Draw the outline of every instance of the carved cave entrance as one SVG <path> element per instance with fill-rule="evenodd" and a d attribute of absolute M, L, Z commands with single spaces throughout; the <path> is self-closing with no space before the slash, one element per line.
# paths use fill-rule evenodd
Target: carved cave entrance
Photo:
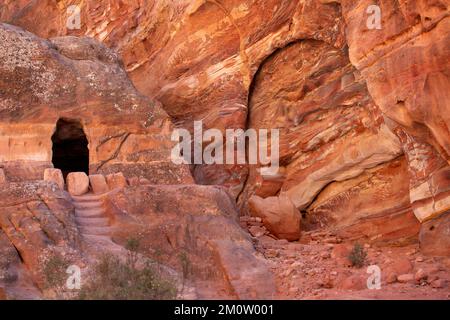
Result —
<path fill-rule="evenodd" d="M 69 172 L 84 172 L 89 175 L 89 156 L 88 141 L 80 121 L 62 118 L 57 121 L 55 132 L 52 137 L 53 150 L 53 155 L 52 160 L 54 167 L 60 169 L 62 172 L 65 179 Z"/>

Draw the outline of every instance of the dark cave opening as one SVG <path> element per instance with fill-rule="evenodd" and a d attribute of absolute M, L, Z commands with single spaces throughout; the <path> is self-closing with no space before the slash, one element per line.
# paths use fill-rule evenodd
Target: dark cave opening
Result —
<path fill-rule="evenodd" d="M 89 175 L 89 156 L 88 141 L 80 121 L 62 118 L 57 121 L 55 132 L 52 137 L 53 150 L 52 162 L 54 166 L 62 171 L 64 178 L 71 172 L 84 172 Z"/>

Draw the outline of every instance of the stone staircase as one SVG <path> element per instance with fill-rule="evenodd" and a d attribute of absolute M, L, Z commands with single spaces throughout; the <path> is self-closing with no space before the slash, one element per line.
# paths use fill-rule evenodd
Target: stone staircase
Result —
<path fill-rule="evenodd" d="M 111 227 L 109 219 L 106 214 L 103 201 L 102 196 L 99 196 L 91 194 L 87 194 L 80 196 L 72 196 L 74 207 L 75 205 L 75 220 L 79 230 L 85 243 L 89 247 L 100 248 L 105 247 L 109 249 L 117 246 L 111 239 Z"/>

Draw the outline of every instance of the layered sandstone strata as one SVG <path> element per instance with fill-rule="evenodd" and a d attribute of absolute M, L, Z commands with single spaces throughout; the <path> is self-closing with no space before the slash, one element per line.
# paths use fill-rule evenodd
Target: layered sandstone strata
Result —
<path fill-rule="evenodd" d="M 240 200 L 243 204 L 253 194 L 264 197 L 276 196 L 279 192 L 288 194 L 295 205 L 305 213 L 305 228 L 329 227 L 345 238 L 364 238 L 370 241 L 410 241 L 417 237 L 419 223 L 413 216 L 409 200 L 408 173 L 405 159 L 402 155 L 401 141 L 386 125 L 381 114 L 369 94 L 363 78 L 350 63 L 345 51 L 319 41 L 303 40 L 292 44 L 286 48 L 281 49 L 264 62 L 255 79 L 249 106 L 249 127 L 258 129 L 265 128 L 275 128 L 280 130 L 280 163 L 282 167 L 276 177 L 261 175 L 258 167 L 251 167 L 249 177 Z M 393 219 L 402 223 L 392 223 Z"/>
<path fill-rule="evenodd" d="M 367 0 L 321 1 L 317 0 L 297 1 L 206 0 L 169 2 L 165 1 L 142 2 L 137 0 L 124 2 L 104 1 L 84 1 L 81 7 L 81 29 L 67 30 L 67 8 L 73 1 L 50 2 L 4 1 L 0 6 L 0 20 L 21 26 L 43 37 L 72 34 L 93 36 L 121 53 L 127 71 L 137 88 L 144 94 L 158 98 L 177 125 L 191 129 L 192 121 L 203 119 L 206 127 L 227 128 L 265 127 L 282 129 L 281 170 L 276 177 L 263 177 L 253 168 L 242 166 L 198 166 L 193 170 L 199 183 L 226 185 L 243 205 L 252 194 L 264 197 L 276 195 L 280 190 L 289 193 L 293 201 L 314 224 L 318 221 L 353 237 L 352 230 L 362 231 L 369 238 L 383 238 L 398 241 L 415 238 L 418 224 L 411 219 L 412 210 L 419 221 L 432 223 L 449 209 L 449 179 L 448 80 L 449 1 L 378 1 L 381 12 L 381 29 L 369 29 L 367 8 L 374 3 Z M 345 216 L 341 219 L 330 213 L 332 205 Z M 52 19 L 45 21 L 35 19 L 43 12 Z M 11 166 L 9 172 L 33 170 Z M 383 223 L 394 217 L 402 224 Z M 386 204 L 384 208 L 377 207 L 377 200 Z M 163 167 L 156 176 L 165 176 Z"/>
<path fill-rule="evenodd" d="M 342 11 L 346 24 L 346 36 L 349 47 L 349 54 L 351 62 L 363 75 L 371 95 L 383 114 L 388 125 L 399 137 L 409 164 L 410 198 L 416 217 L 423 222 L 437 217 L 450 210 L 450 177 L 449 173 L 450 147 L 449 123 L 450 105 L 449 87 L 450 51 L 448 44 L 450 40 L 450 2 L 445 0 L 431 1 L 380 1 L 381 17 L 381 29 L 367 29 L 367 15 L 362 14 L 372 1 L 364 0 L 358 2 L 344 0 L 342 4 Z M 441 219 L 449 219 L 447 214 Z"/>
<path fill-rule="evenodd" d="M 217 1 L 208 0 L 194 1 L 186 0 L 174 2 L 156 1 L 145 4 L 137 0 L 118 3 L 112 0 L 99 1 L 85 1 L 81 7 L 81 29 L 69 30 L 66 26 L 68 8 L 72 1 L 48 2 L 44 3 L 10 2 L 3 3 L 1 20 L 23 27 L 43 37 L 62 35 L 89 35 L 118 50 L 123 58 L 125 66 L 133 82 L 142 93 L 156 98 L 163 103 L 164 108 L 178 126 L 191 130 L 193 120 L 203 120 L 205 128 L 246 128 L 248 101 L 252 80 L 262 61 L 275 51 L 298 39 L 317 39 L 339 47 L 344 45 L 343 25 L 339 7 L 336 3 L 324 4 L 317 0 L 299 1 L 268 1 L 261 3 L 249 0 Z M 195 171 L 197 181 L 206 184 L 221 184 L 229 186 L 236 197 L 242 189 L 247 170 L 244 166 L 199 166 Z M 53 19 L 44 23 L 32 22 L 44 10 Z"/>
<path fill-rule="evenodd" d="M 57 291 L 47 291 L 49 271 L 48 264 L 55 265 L 54 256 L 79 266 L 86 274 L 94 261 L 106 252 L 125 258 L 127 254 L 126 245 L 130 238 L 138 237 L 142 244 L 141 259 L 153 258 L 164 269 L 193 287 L 198 297 L 271 298 L 275 295 L 274 282 L 264 260 L 257 254 L 249 237 L 237 224 L 238 212 L 231 198 L 220 188 L 182 184 L 193 181 L 187 166 L 174 166 L 170 160 L 170 153 L 173 143 L 170 138 L 173 127 L 169 118 L 156 102 L 141 95 L 134 89 L 114 52 L 91 39 L 70 37 L 43 40 L 19 28 L 0 23 L 0 38 L 5 45 L 0 48 L 1 130 L 1 172 L 6 171 L 0 186 L 0 286 L 8 298 L 62 298 Z M 98 172 L 90 178 L 83 172 L 72 172 L 67 175 L 66 183 L 69 193 L 64 191 L 61 171 L 44 167 L 51 166 L 52 136 L 60 118 L 78 120 L 88 139 L 90 172 Z M 69 126 L 58 132 L 58 140 L 77 133 L 80 128 Z M 91 181 L 96 191 L 101 192 L 107 187 L 110 191 L 107 196 L 85 195 Z M 66 268 L 62 268 L 56 276 L 66 279 Z M 129 188 L 126 176 L 138 182 Z"/>
<path fill-rule="evenodd" d="M 42 179 L 44 168 L 52 166 L 52 138 L 58 119 L 73 119 L 78 121 L 88 140 L 89 156 L 89 166 L 91 173 L 108 173 L 120 171 L 128 175 L 147 177 L 157 183 L 180 183 L 192 181 L 190 173 L 186 167 L 173 165 L 170 159 L 170 152 L 173 145 L 170 139 L 172 128 L 170 119 L 161 108 L 159 103 L 140 95 L 134 88 L 123 69 L 120 59 L 115 53 L 92 39 L 69 37 L 44 40 L 16 27 L 0 24 L 0 38 L 2 45 L 0 52 L 0 89 L 2 93 L 0 97 L 0 161 L 9 180 L 14 181 Z M 70 130 L 62 134 L 70 137 Z"/>

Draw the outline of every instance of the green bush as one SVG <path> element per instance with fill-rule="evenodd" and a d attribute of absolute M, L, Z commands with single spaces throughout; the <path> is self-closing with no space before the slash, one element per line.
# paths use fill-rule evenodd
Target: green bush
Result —
<path fill-rule="evenodd" d="M 162 279 L 159 273 L 155 272 L 154 268 L 147 262 L 143 267 L 138 268 L 135 262 L 128 259 L 125 262 L 114 256 L 110 255 L 104 255 L 94 268 L 92 278 L 90 282 L 83 285 L 79 295 L 79 299 L 86 300 L 156 300 L 175 299 L 177 294 L 175 285 L 170 281 Z"/>
<path fill-rule="evenodd" d="M 140 246 L 140 240 L 132 237 L 132 238 L 127 239 L 127 243 L 126 241 L 125 247 L 128 251 L 128 255 L 127 259 L 129 260 L 126 262 L 130 264 L 132 268 L 134 268 L 139 259 L 138 251 Z"/>
<path fill-rule="evenodd" d="M 126 249 L 132 252 L 137 252 L 140 246 L 140 241 L 138 238 L 130 237 L 132 238 L 128 238 L 126 243 L 125 246 Z"/>
<path fill-rule="evenodd" d="M 360 268 L 364 266 L 367 257 L 367 253 L 362 246 L 358 243 L 356 243 L 353 248 L 348 257 L 353 266 Z"/>

